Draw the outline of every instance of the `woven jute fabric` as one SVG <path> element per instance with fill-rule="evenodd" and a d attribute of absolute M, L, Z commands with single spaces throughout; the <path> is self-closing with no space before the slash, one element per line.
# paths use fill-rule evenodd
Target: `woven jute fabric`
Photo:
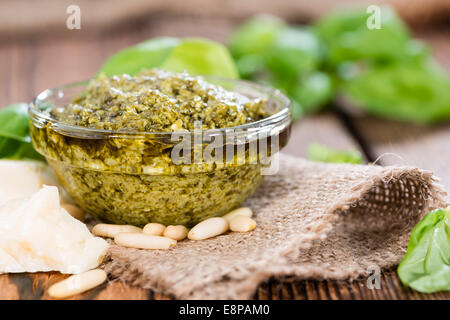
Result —
<path fill-rule="evenodd" d="M 429 210 L 445 205 L 445 193 L 431 172 L 409 167 L 385 167 L 370 165 L 335 165 L 311 162 L 283 155 L 280 160 L 280 170 L 277 175 L 267 176 L 258 191 L 245 203 L 254 210 L 257 228 L 249 233 L 230 233 L 202 241 L 183 240 L 170 250 L 142 250 L 111 246 L 109 259 L 104 266 L 113 278 L 138 286 L 169 294 L 181 299 L 247 299 L 252 297 L 258 285 L 271 277 L 294 276 L 305 279 L 346 279 L 366 275 L 376 268 L 388 268 L 398 263 L 404 255 L 411 229 Z"/>

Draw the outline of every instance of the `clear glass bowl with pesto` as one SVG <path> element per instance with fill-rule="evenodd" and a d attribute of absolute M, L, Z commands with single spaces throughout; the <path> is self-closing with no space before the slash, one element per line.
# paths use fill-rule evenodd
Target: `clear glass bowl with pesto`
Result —
<path fill-rule="evenodd" d="M 191 226 L 209 217 L 222 215 L 237 207 L 254 192 L 262 180 L 262 168 L 270 163 L 270 156 L 286 145 L 290 135 L 291 107 L 288 99 L 277 90 L 244 81 L 206 77 L 192 77 L 185 73 L 176 74 L 154 69 L 133 76 L 122 75 L 109 78 L 101 76 L 88 82 L 82 82 L 43 91 L 30 103 L 31 135 L 34 148 L 45 157 L 64 187 L 79 207 L 93 216 L 108 222 L 141 226 L 149 222 Z"/>

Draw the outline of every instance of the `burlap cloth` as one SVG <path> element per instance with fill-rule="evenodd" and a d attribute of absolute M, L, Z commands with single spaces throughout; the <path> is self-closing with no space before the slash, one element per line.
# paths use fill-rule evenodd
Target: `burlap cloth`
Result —
<path fill-rule="evenodd" d="M 203 241 L 182 241 L 174 248 L 167 251 L 130 249 L 112 245 L 105 269 L 114 278 L 142 287 L 166 293 L 182 299 L 250 299 L 258 285 L 272 276 L 294 276 L 312 279 L 338 279 L 355 278 L 369 273 L 373 267 L 387 268 L 399 263 L 404 254 L 410 231 L 423 215 L 431 209 L 444 206 L 444 192 L 431 172 L 409 167 L 383 167 L 371 165 L 335 165 L 310 162 L 282 155 L 279 174 L 267 177 L 255 195 L 246 202 L 254 211 L 258 227 L 250 233 L 230 233 Z"/>

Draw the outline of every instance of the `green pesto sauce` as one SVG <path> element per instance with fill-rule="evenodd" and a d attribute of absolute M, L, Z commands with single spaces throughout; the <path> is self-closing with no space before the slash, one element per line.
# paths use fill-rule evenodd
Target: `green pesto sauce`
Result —
<path fill-rule="evenodd" d="M 190 131 L 194 130 L 196 121 L 201 121 L 202 129 L 213 129 L 237 126 L 256 121 L 266 117 L 265 105 L 266 101 L 261 99 L 250 99 L 240 94 L 232 92 L 206 82 L 199 77 L 193 77 L 185 73 L 173 73 L 155 69 L 142 72 L 133 77 L 124 74 L 108 78 L 103 76 L 91 81 L 85 93 L 81 96 L 76 98 L 73 103 L 62 109 L 53 110 L 51 114 L 54 118 L 66 124 L 98 129 L 124 131 L 157 132 Z"/>
<path fill-rule="evenodd" d="M 78 205 L 86 212 L 96 217 L 109 222 L 142 226 L 150 222 L 191 226 L 209 217 L 222 215 L 237 207 L 251 195 L 262 180 L 259 164 L 241 163 L 236 157 L 232 163 L 199 163 L 180 165 L 174 164 L 171 159 L 172 144 L 152 138 L 151 134 L 134 139 L 115 137 L 88 139 L 66 135 L 49 124 L 43 127 L 32 126 L 30 131 L 35 148 L 46 157 L 64 187 Z M 102 77 L 91 81 L 83 95 L 76 97 L 71 104 L 51 110 L 49 116 L 65 124 L 91 128 L 122 131 L 155 132 L 192 131 L 197 121 L 201 121 L 203 129 L 210 129 L 236 126 L 259 120 L 267 116 L 265 100 L 248 98 L 183 73 L 175 74 L 158 70 L 151 70 L 132 77 L 125 75 L 115 76 L 110 78 Z M 250 156 L 247 151 L 243 157 Z"/>

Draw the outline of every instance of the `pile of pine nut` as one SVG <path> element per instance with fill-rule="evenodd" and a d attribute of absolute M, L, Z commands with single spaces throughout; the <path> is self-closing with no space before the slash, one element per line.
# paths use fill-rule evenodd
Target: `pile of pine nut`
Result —
<path fill-rule="evenodd" d="M 232 211 L 222 217 L 215 217 L 207 219 L 199 223 L 189 230 L 184 225 L 171 225 L 167 226 L 157 223 L 149 223 L 143 229 L 129 225 L 98 224 L 91 230 L 94 235 L 108 238 L 112 238 L 117 245 L 126 247 L 144 249 L 168 249 L 176 245 L 178 241 L 183 240 L 187 238 L 191 240 L 203 240 L 223 234 L 230 230 L 234 232 L 247 232 L 253 230 L 256 226 L 256 222 L 251 218 L 253 214 L 250 208 L 243 207 Z M 107 279 L 107 275 L 103 270 L 95 269 L 80 274 L 74 275 L 66 279 L 51 286 L 48 291 L 49 295 L 54 298 L 66 298 L 84 292 L 104 283 Z"/>
<path fill-rule="evenodd" d="M 215 217 L 207 219 L 199 223 L 190 230 L 182 225 L 171 225 L 167 226 L 157 223 L 149 223 L 142 229 L 134 226 L 128 225 L 98 224 L 92 229 L 92 233 L 97 236 L 112 238 L 117 245 L 133 248 L 146 249 L 168 249 L 176 245 L 178 241 L 184 240 L 186 238 L 193 240 L 203 240 L 223 234 L 229 230 L 237 232 L 247 232 L 253 230 L 256 226 L 256 222 L 251 218 L 253 214 L 250 208 L 243 207 L 235 210 L 222 217 Z"/>

